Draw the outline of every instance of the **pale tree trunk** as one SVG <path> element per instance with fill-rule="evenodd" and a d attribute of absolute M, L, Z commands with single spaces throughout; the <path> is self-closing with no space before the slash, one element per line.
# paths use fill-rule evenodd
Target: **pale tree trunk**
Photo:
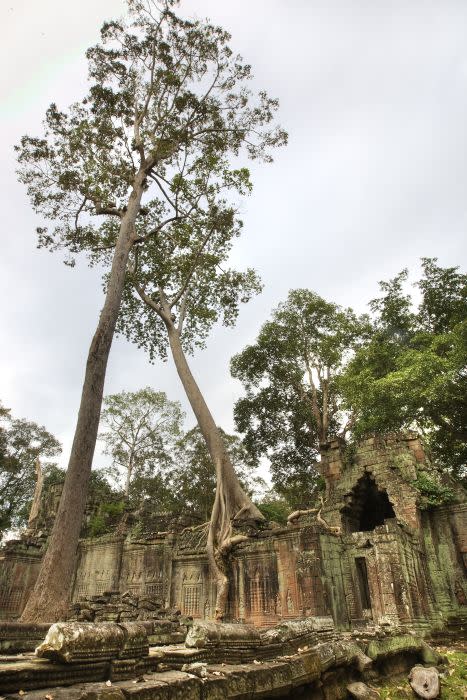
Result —
<path fill-rule="evenodd" d="M 28 521 L 28 528 L 30 528 L 33 524 L 39 514 L 41 497 L 42 493 L 44 478 L 44 474 L 42 470 L 40 460 L 37 456 L 35 465 L 36 471 L 36 481 L 32 504 L 31 505 Z"/>
<path fill-rule="evenodd" d="M 132 464 L 131 461 L 127 467 L 127 472 L 125 486 L 124 494 L 126 500 L 129 500 L 129 495 L 130 485 L 132 473 Z"/>
<path fill-rule="evenodd" d="M 135 222 L 139 211 L 145 176 L 144 171 L 139 171 L 128 204 L 127 210 L 123 216 L 115 249 L 104 305 L 89 350 L 76 428 L 61 498 L 54 524 L 35 586 L 21 617 L 22 622 L 53 622 L 63 618 L 67 613 L 75 569 L 78 544 L 88 492 L 88 487 L 99 422 L 107 363 L 120 307 L 129 253 L 135 237 Z"/>
<path fill-rule="evenodd" d="M 214 420 L 188 365 L 180 340 L 180 332 L 171 321 L 165 318 L 171 350 L 177 371 L 206 443 L 216 469 L 216 493 L 208 532 L 207 549 L 210 566 L 217 588 L 215 617 L 220 620 L 225 616 L 229 587 L 229 581 L 227 571 L 227 558 L 232 546 L 248 538 L 242 535 L 233 535 L 233 522 L 242 520 L 263 521 L 264 517 L 245 492 L 241 486 Z"/>
<path fill-rule="evenodd" d="M 133 469 L 134 451 L 132 446 L 130 451 L 130 455 L 129 460 L 127 467 L 127 472 L 126 476 L 125 485 L 124 495 L 126 500 L 129 500 L 129 496 L 130 486 Z"/>
<path fill-rule="evenodd" d="M 322 414 L 322 431 L 321 442 L 325 442 L 328 440 L 329 422 L 329 393 L 330 371 L 328 366 L 326 369 L 326 377 L 322 382 L 323 403 Z"/>
<path fill-rule="evenodd" d="M 312 367 L 308 358 L 309 357 L 305 357 L 305 361 L 307 369 L 308 378 L 311 390 L 311 410 L 316 422 L 319 442 L 320 444 L 325 442 L 326 438 L 323 422 L 323 417 L 319 406 L 317 389 L 313 379 L 312 371 Z"/>

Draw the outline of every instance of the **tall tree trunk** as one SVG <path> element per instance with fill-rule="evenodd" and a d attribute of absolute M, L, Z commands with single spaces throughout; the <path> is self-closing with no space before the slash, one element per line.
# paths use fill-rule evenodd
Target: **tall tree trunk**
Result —
<path fill-rule="evenodd" d="M 229 589 L 229 581 L 227 571 L 227 556 L 233 545 L 248 539 L 241 535 L 233 536 L 233 522 L 243 520 L 263 521 L 264 517 L 245 492 L 241 486 L 215 422 L 188 365 L 180 340 L 180 333 L 172 322 L 165 320 L 172 354 L 180 378 L 215 466 L 216 474 L 216 493 L 209 526 L 207 548 L 210 567 L 217 586 L 216 606 L 215 615 L 216 619 L 222 619 L 225 614 Z"/>
<path fill-rule="evenodd" d="M 104 304 L 89 350 L 76 428 L 61 498 L 47 550 L 44 556 L 36 583 L 21 617 L 22 622 L 53 622 L 63 618 L 67 613 L 72 582 L 74 577 L 78 544 L 88 492 L 88 487 L 100 416 L 107 363 L 120 307 L 128 259 L 134 236 L 135 223 L 139 210 L 145 176 L 142 170 L 137 176 L 128 204 L 127 210 L 121 221 L 119 234 L 116 245 Z"/>
<path fill-rule="evenodd" d="M 127 465 L 127 471 L 126 475 L 125 484 L 124 494 L 127 501 L 129 500 L 129 496 L 130 486 L 133 469 L 134 451 L 133 447 L 131 447 L 130 452 L 129 461 Z"/>
<path fill-rule="evenodd" d="M 132 470 L 132 464 L 131 461 L 127 467 L 127 473 L 125 483 L 124 495 L 126 500 L 128 501 L 129 499 L 130 484 L 131 480 Z"/>

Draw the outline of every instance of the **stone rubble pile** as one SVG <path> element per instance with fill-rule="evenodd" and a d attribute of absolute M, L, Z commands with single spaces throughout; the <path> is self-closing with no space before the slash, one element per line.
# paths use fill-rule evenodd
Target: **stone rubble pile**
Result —
<path fill-rule="evenodd" d="M 81 598 L 72 604 L 68 621 L 87 622 L 130 622 L 165 619 L 179 624 L 181 619 L 181 612 L 175 609 L 167 609 L 159 599 L 148 595 L 140 596 L 128 591 L 123 593 L 116 591 L 109 591 L 102 594 Z"/>

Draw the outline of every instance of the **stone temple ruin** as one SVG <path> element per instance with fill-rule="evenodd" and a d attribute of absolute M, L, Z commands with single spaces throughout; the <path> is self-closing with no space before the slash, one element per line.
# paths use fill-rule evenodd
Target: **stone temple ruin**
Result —
<path fill-rule="evenodd" d="M 461 487 L 452 486 L 449 497 L 435 507 L 419 484 L 441 485 L 441 475 L 430 461 L 416 434 L 369 438 L 352 451 L 336 439 L 323 447 L 320 467 L 326 486 L 315 510 L 296 512 L 285 526 L 270 524 L 236 547 L 231 559 L 228 619 L 221 626 L 211 622 L 216 597 L 206 557 L 206 526 L 187 523 L 174 518 L 140 513 L 140 523 L 124 515 L 110 536 L 81 540 L 70 617 L 77 624 L 120 626 L 131 638 L 131 625 L 145 626 L 146 642 L 135 644 L 140 656 L 145 644 L 154 645 L 142 671 L 181 669 L 186 662 L 221 663 L 270 661 L 283 654 L 314 653 L 314 671 L 299 677 L 301 685 L 313 683 L 329 670 L 348 666 L 354 670 L 345 677 L 360 680 L 367 658 L 382 666 L 388 656 L 374 650 L 384 643 L 393 655 L 400 651 L 422 660 L 427 651 L 419 637 L 443 638 L 462 635 L 467 628 L 467 504 Z M 0 629 L 2 650 L 30 650 L 43 639 L 48 626 L 28 633 L 29 643 L 14 620 L 20 615 L 35 580 L 46 539 L 61 492 L 57 486 L 43 500 L 36 523 L 18 540 L 7 543 L 0 555 Z M 213 697 L 265 697 L 286 695 L 299 681 L 289 682 L 256 695 L 248 685 L 245 695 L 230 693 Z M 331 644 L 333 663 L 322 662 L 323 644 Z M 49 676 L 49 685 L 68 684 L 54 666 L 56 676 Z M 79 673 L 70 682 L 104 679 Z M 187 631 L 198 640 L 189 647 Z M 7 688 L 17 682 L 4 675 Z M 114 671 L 113 679 L 126 678 Z M 167 697 L 149 693 L 148 698 Z M 347 697 L 338 693 L 328 697 Z"/>

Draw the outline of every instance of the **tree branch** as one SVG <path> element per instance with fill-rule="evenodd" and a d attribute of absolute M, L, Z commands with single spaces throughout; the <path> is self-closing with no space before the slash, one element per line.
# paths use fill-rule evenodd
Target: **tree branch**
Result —
<path fill-rule="evenodd" d="M 195 271 L 200 257 L 211 236 L 212 236 L 216 229 L 216 227 L 212 227 L 208 232 L 204 238 L 196 254 L 187 276 L 179 292 L 175 296 L 170 303 L 170 308 L 172 308 L 179 302 L 181 298 L 184 294 L 187 289 L 190 282 Z"/>

